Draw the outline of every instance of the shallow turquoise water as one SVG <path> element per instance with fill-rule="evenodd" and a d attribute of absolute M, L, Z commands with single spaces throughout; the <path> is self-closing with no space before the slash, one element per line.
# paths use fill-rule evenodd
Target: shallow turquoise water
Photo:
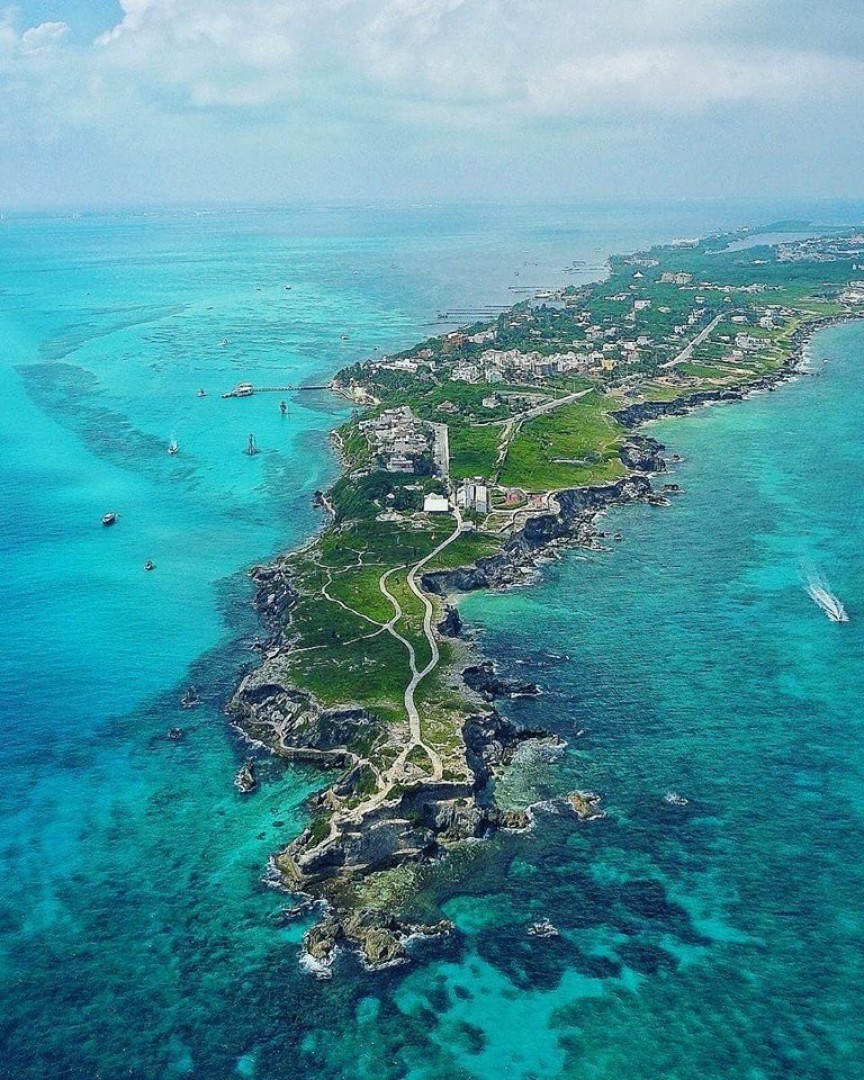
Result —
<path fill-rule="evenodd" d="M 7 616 L 0 624 L 4 719 L 0 748 L 0 1075 L 23 1077 L 301 1076 L 384 1077 L 854 1076 L 860 1072 L 862 757 L 858 696 L 864 592 L 860 564 L 864 336 L 857 327 L 829 331 L 816 349 L 836 357 L 820 379 L 803 379 L 779 392 L 656 427 L 685 460 L 676 476 L 687 492 L 668 509 L 630 508 L 613 515 L 626 540 L 607 554 L 571 555 L 546 569 L 537 588 L 465 600 L 462 610 L 502 665 L 541 681 L 545 696 L 512 705 L 514 715 L 561 731 L 571 742 L 560 762 L 524 761 L 506 783 L 513 798 L 539 798 L 578 786 L 604 791 L 607 819 L 586 826 L 543 812 L 533 833 L 464 852 L 430 890 L 461 929 L 445 946 L 419 945 L 417 964 L 370 977 L 346 959 L 331 984 L 314 983 L 296 964 L 301 926 L 282 930 L 270 919 L 283 900 L 260 882 L 268 854 L 300 827 L 315 774 L 269 768 L 261 794 L 244 802 L 230 784 L 242 752 L 219 712 L 256 635 L 244 569 L 317 527 L 309 496 L 336 474 L 325 435 L 345 411 L 325 394 L 288 394 L 289 417 L 279 417 L 279 394 L 225 403 L 218 394 L 243 378 L 293 384 L 324 381 L 339 364 L 420 338 L 439 308 L 508 302 L 512 283 L 554 284 L 564 264 L 682 234 L 789 214 L 789 209 L 708 206 L 246 212 L 10 220 L 0 230 L 0 422 L 4 437 L 0 573 Z M 830 625 L 806 597 L 800 578 L 805 566 L 821 569 L 850 607 L 851 624 Z M 542 914 L 559 924 L 563 938 L 539 943 L 524 928 Z M 207 690 L 201 709 L 183 713 L 177 699 L 190 680 Z M 253 460 L 241 453 L 251 430 L 264 451 Z M 671 788 L 691 799 L 684 809 L 662 802 Z M 109 531 L 98 520 L 109 507 L 122 515 Z M 164 733 L 179 722 L 187 737 L 176 745 Z"/>

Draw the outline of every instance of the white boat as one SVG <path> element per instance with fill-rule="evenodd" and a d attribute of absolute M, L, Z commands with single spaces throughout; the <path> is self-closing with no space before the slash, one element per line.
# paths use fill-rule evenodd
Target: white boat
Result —
<path fill-rule="evenodd" d="M 222 394 L 222 398 L 243 397 L 252 396 L 254 392 L 254 388 L 252 384 L 247 382 L 243 382 L 238 384 L 233 390 Z"/>
<path fill-rule="evenodd" d="M 839 623 L 849 622 L 849 617 L 841 600 L 832 593 L 823 585 L 819 583 L 809 583 L 807 587 L 807 592 L 810 597 L 822 610 L 829 620 Z"/>
<path fill-rule="evenodd" d="M 168 454 L 172 456 L 176 455 L 178 453 L 179 447 L 176 441 L 172 439 L 168 447 Z"/>

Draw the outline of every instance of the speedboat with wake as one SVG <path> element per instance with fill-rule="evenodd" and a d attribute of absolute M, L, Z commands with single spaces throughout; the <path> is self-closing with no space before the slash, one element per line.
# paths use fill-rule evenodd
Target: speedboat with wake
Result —
<path fill-rule="evenodd" d="M 841 600 L 832 593 L 823 585 L 817 582 L 813 582 L 807 585 L 807 592 L 810 597 L 822 610 L 829 620 L 839 623 L 849 622 L 849 616 Z"/>

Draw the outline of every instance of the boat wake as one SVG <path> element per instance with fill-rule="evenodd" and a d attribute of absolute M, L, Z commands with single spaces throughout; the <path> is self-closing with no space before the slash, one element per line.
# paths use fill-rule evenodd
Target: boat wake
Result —
<path fill-rule="evenodd" d="M 806 591 L 810 598 L 818 605 L 829 620 L 839 623 L 849 622 L 849 616 L 842 602 L 836 595 L 832 593 L 826 581 L 816 574 L 812 574 L 805 585 Z"/>

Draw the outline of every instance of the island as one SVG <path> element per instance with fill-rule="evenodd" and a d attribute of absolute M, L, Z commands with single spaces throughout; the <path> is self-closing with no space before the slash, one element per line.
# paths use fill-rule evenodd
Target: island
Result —
<path fill-rule="evenodd" d="M 856 317 L 864 304 L 864 232 L 783 224 L 683 241 L 611 259 L 604 280 L 541 292 L 393 355 L 379 357 L 338 372 L 330 387 L 355 405 L 351 419 L 333 434 L 344 466 L 333 489 L 315 495 L 329 516 L 329 525 L 300 549 L 253 570 L 257 604 L 267 629 L 260 665 L 243 678 L 229 705 L 230 720 L 259 751 L 320 766 L 323 780 L 307 828 L 271 860 L 274 881 L 299 898 L 289 916 L 320 902 L 321 918 L 305 933 L 306 954 L 323 969 L 341 945 L 357 949 L 370 967 L 400 961 L 411 935 L 448 933 L 447 921 L 419 924 L 404 916 L 399 902 L 415 873 L 466 840 L 530 826 L 530 809 L 505 809 L 495 801 L 496 778 L 525 740 L 550 739 L 549 733 L 517 726 L 495 705 L 497 699 L 538 692 L 538 687 L 502 676 L 465 636 L 453 595 L 528 581 L 539 561 L 567 544 L 598 544 L 600 515 L 610 507 L 640 500 L 663 506 L 678 488 L 661 480 L 668 466 L 660 442 L 639 430 L 645 422 L 714 402 L 735 401 L 798 373 L 819 374 L 805 347 L 814 328 Z M 568 802 L 575 828 L 602 815 L 595 793 L 574 791 Z M 248 761 L 239 791 L 256 788 Z"/>

